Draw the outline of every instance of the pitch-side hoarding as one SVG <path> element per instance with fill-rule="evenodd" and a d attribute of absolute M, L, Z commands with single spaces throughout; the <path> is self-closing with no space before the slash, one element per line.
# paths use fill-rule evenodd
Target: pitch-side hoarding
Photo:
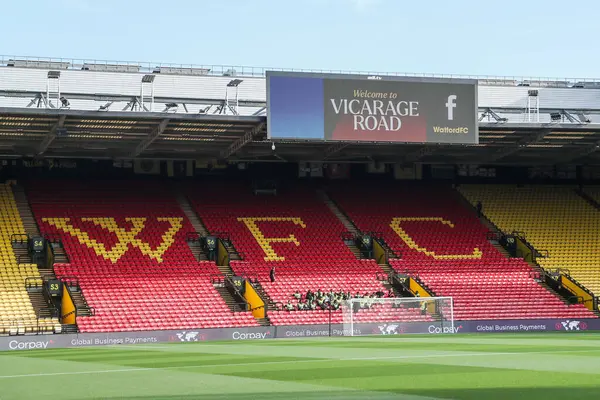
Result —
<path fill-rule="evenodd" d="M 17 336 L 0 337 L 0 351 L 11 350 L 36 350 L 54 348 L 125 345 L 188 342 L 199 342 L 217 340 L 253 341 L 286 338 L 340 336 L 349 335 L 342 324 L 320 325 L 277 326 L 248 328 L 196 329 L 173 331 L 161 331 L 69 334 Z M 436 321 L 432 322 L 400 323 L 358 323 L 353 326 L 355 336 L 369 335 L 435 334 L 469 333 L 552 332 L 577 332 L 591 330 L 600 330 L 600 319 L 583 319 L 579 320 L 557 319 L 540 319 L 536 320 L 501 320 L 479 321 L 455 321 L 453 327 L 446 322 Z"/>
<path fill-rule="evenodd" d="M 268 137 L 274 139 L 320 140 L 359 142 L 437 143 L 456 144 L 478 144 L 477 102 L 477 80 L 420 78 L 385 76 L 348 75 L 276 72 L 268 71 L 267 78 Z"/>

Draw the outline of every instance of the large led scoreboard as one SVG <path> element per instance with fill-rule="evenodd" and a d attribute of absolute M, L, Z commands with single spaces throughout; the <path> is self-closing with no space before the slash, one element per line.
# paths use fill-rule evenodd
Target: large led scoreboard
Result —
<path fill-rule="evenodd" d="M 324 140 L 332 141 L 478 144 L 477 100 L 477 80 L 418 78 L 387 76 L 346 75 L 279 72 L 269 71 L 267 77 L 268 136 L 273 139 Z"/>

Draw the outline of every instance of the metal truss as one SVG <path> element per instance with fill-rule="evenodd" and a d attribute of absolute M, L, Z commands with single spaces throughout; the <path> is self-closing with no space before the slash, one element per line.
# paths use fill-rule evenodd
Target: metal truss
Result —
<path fill-rule="evenodd" d="M 583 158 L 600 150 L 600 141 L 597 141 L 589 146 L 581 149 L 578 149 L 568 154 L 564 157 L 558 160 L 555 164 L 568 164 Z"/>
<path fill-rule="evenodd" d="M 533 144 L 541 140 L 552 131 L 546 129 L 539 131 L 535 132 L 535 134 L 529 135 L 525 137 L 520 140 L 515 144 L 507 147 L 502 148 L 493 153 L 489 156 L 486 156 L 486 163 L 489 163 L 498 161 L 521 150 L 523 148 L 530 144 Z"/>
<path fill-rule="evenodd" d="M 61 95 L 70 100 L 83 100 L 94 101 L 103 103 L 110 102 L 121 102 L 130 103 L 135 98 L 139 102 L 138 96 L 114 94 L 87 94 L 68 92 L 62 92 Z M 180 104 L 189 104 L 214 105 L 218 106 L 224 103 L 224 99 L 212 98 L 195 98 L 173 97 L 168 97 L 154 96 L 154 102 L 167 104 L 171 103 Z M 31 99 L 29 107 L 41 101 L 46 108 L 46 92 L 32 91 L 22 91 L 0 90 L 0 97 L 25 98 Z M 257 100 L 244 100 L 240 99 L 238 102 L 238 107 L 255 107 L 257 108 L 266 107 L 266 102 Z"/>
<path fill-rule="evenodd" d="M 326 149 L 325 150 L 323 154 L 323 159 L 325 160 L 336 154 L 342 150 L 350 145 L 350 143 L 347 143 L 341 142 L 332 145 Z"/>
<path fill-rule="evenodd" d="M 130 158 L 136 158 L 144 151 L 163 133 L 167 126 L 170 120 L 168 119 L 163 119 L 157 127 L 149 133 L 147 137 L 140 142 L 136 147 L 134 151 L 130 154 Z"/>
<path fill-rule="evenodd" d="M 407 164 L 411 164 L 420 160 L 425 157 L 432 155 L 439 150 L 442 146 L 429 145 L 425 145 L 418 150 L 417 151 L 405 154 L 402 158 L 402 163 Z"/>
<path fill-rule="evenodd" d="M 53 141 L 56 139 L 58 130 L 64 128 L 64 123 L 66 119 L 66 115 L 61 115 L 58 122 L 55 124 L 41 142 L 36 150 L 36 155 L 39 156 L 43 155 Z"/>
<path fill-rule="evenodd" d="M 258 123 L 258 125 L 247 132 L 241 137 L 231 144 L 227 149 L 223 150 L 220 154 L 220 159 L 226 159 L 237 152 L 247 144 L 251 142 L 264 128 L 266 124 L 265 122 Z"/>

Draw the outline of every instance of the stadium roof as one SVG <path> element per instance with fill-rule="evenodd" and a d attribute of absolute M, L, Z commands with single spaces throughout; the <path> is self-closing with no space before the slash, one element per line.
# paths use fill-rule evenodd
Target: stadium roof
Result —
<path fill-rule="evenodd" d="M 480 141 L 479 145 L 424 145 L 393 143 L 347 143 L 320 141 L 275 141 L 275 151 L 267 137 L 265 68 L 159 64 L 0 56 L 0 157 L 36 157 L 114 159 L 144 158 L 246 161 L 347 161 L 356 162 L 512 164 L 516 165 L 578 163 L 600 163 L 600 81 L 592 79 L 479 77 L 478 99 L 479 103 Z M 450 78 L 475 78 L 466 76 L 420 74 Z M 359 71 L 353 73 L 420 76 L 416 74 L 383 74 Z"/>
<path fill-rule="evenodd" d="M 316 141 L 269 141 L 266 136 L 266 116 L 247 116 L 126 112 L 102 112 L 56 109 L 30 109 L 0 108 L 0 154 L 4 157 L 26 157 L 120 159 L 146 158 L 244 161 L 288 161 L 365 162 L 372 161 L 402 163 L 511 164 L 520 165 L 584 163 L 600 163 L 600 124 L 542 124 L 480 123 L 480 145 L 423 145 L 392 143 L 357 143 Z"/>

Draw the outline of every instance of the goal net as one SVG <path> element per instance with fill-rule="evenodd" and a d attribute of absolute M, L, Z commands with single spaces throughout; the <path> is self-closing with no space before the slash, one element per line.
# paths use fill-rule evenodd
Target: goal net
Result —
<path fill-rule="evenodd" d="M 342 302 L 342 312 L 343 332 L 344 336 L 385 335 L 410 334 L 440 334 L 455 333 L 452 297 L 412 297 L 408 298 L 356 298 Z"/>

